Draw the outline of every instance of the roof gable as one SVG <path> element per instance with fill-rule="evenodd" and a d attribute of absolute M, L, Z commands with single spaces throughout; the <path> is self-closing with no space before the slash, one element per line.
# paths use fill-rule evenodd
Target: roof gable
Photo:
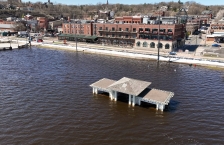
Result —
<path fill-rule="evenodd" d="M 146 88 L 152 83 L 150 82 L 149 82 L 133 79 L 125 77 L 122 78 L 116 82 L 112 84 L 108 87 L 108 89 L 116 91 L 127 94 L 129 94 L 137 96 Z"/>

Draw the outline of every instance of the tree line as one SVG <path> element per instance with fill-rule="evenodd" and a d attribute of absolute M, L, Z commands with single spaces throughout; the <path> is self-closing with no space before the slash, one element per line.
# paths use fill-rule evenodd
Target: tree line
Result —
<path fill-rule="evenodd" d="M 28 6 L 32 7 L 35 11 L 45 15 L 51 15 L 57 18 L 60 17 L 68 17 L 76 19 L 79 18 L 94 17 L 92 16 L 96 15 L 99 10 L 106 10 L 106 9 L 114 11 L 116 17 L 117 16 L 128 16 L 141 14 L 144 15 L 148 15 L 157 11 L 163 6 L 167 6 L 167 10 L 165 13 L 166 16 L 175 16 L 178 11 L 180 7 L 188 7 L 188 12 L 187 10 L 188 15 L 199 15 L 205 10 L 211 10 L 214 16 L 215 15 L 216 15 L 219 10 L 223 8 L 223 6 L 217 5 L 210 6 L 206 6 L 202 4 L 197 3 L 193 1 L 189 1 L 182 4 L 180 4 L 177 2 L 170 1 L 172 2 L 163 2 L 151 4 L 152 3 L 137 4 L 133 4 L 129 5 L 125 4 L 109 4 L 107 5 L 102 3 L 98 3 L 95 5 L 91 4 L 81 5 L 68 5 L 57 3 L 49 3 L 37 2 L 33 3 L 29 2 L 25 3 L 16 3 L 17 6 L 24 7 Z"/>

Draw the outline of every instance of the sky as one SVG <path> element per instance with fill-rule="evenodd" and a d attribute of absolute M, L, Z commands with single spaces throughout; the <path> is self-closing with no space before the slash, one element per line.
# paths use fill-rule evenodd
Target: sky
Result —
<path fill-rule="evenodd" d="M 91 4 L 96 5 L 98 3 L 106 3 L 107 1 L 107 0 L 75 0 L 50 0 L 52 2 L 57 4 L 62 3 L 60 4 L 73 5 L 80 5 Z M 139 4 L 150 3 L 152 4 L 162 2 L 172 2 L 170 1 L 178 2 L 178 0 L 147 0 L 149 1 L 143 0 L 112 0 L 108 0 L 109 3 L 112 4 L 120 3 L 123 4 Z M 181 2 L 194 1 L 201 4 L 206 5 L 224 5 L 224 0 L 181 0 Z M 22 2 L 29 2 L 27 1 L 34 2 L 47 2 L 48 0 L 22 0 Z"/>

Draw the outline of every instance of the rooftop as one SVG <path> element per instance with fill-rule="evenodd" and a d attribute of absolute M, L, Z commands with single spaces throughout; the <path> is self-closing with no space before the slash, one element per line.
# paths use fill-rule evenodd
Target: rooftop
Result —
<path fill-rule="evenodd" d="M 92 87 L 96 87 L 104 90 L 105 89 L 112 84 L 116 82 L 115 80 L 107 79 L 108 78 L 104 78 L 90 85 Z"/>
<path fill-rule="evenodd" d="M 147 100 L 151 102 L 157 102 L 165 104 L 168 104 L 171 97 L 172 98 L 174 95 L 174 93 L 172 92 L 162 90 L 154 89 L 149 89 L 149 88 L 145 90 L 139 95 L 142 96 L 144 100 Z"/>
<path fill-rule="evenodd" d="M 125 77 L 122 78 L 116 82 L 112 84 L 107 88 L 110 90 L 112 90 L 127 94 L 129 94 L 137 96 L 151 84 L 151 82 L 143 81 L 129 78 Z"/>

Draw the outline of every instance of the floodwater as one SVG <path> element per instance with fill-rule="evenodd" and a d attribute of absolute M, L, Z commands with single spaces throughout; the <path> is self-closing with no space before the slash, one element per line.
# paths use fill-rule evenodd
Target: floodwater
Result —
<path fill-rule="evenodd" d="M 120 145 L 129 144 L 166 144 L 171 145 L 178 144 L 224 144 L 224 71 L 220 70 L 212 70 L 197 66 L 196 67 L 180 64 L 170 64 L 163 62 L 158 65 L 156 61 L 136 60 L 128 58 L 124 58 L 79 52 L 33 48 L 31 49 L 25 49 L 0 52 L 0 145 L 17 144 L 65 145 L 110 144 Z M 92 89 L 89 85 L 102 78 L 107 78 L 117 80 L 125 76 L 128 77 L 152 82 L 151 87 L 164 90 L 173 91 L 175 94 L 170 103 L 163 112 L 156 110 L 154 105 L 143 104 L 141 106 L 130 107 L 126 101 L 110 101 L 108 94 L 104 94 L 92 95 Z"/>

